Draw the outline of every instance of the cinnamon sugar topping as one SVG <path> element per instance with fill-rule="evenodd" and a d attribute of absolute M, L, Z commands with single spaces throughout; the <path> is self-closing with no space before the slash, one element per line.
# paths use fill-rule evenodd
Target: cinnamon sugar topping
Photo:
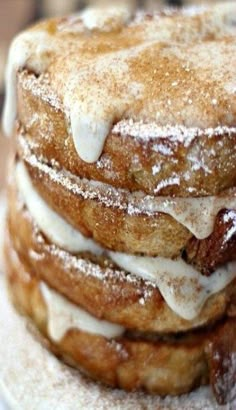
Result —
<path fill-rule="evenodd" d="M 235 126 L 236 104 L 235 98 L 236 56 L 235 27 L 230 18 L 235 12 L 235 2 L 223 4 L 204 9 L 196 13 L 188 12 L 160 13 L 152 18 L 132 19 L 129 11 L 122 8 L 115 9 L 109 8 L 103 13 L 95 10 L 86 10 L 79 16 L 72 17 L 44 22 L 18 36 L 11 46 L 7 71 L 7 94 L 4 118 L 4 129 L 10 135 L 16 118 L 16 73 L 24 68 L 46 77 L 52 93 L 61 102 L 68 121 L 68 131 L 71 131 L 75 147 L 80 157 L 85 161 L 91 163 L 96 161 L 102 153 L 105 141 L 115 123 L 125 119 L 132 119 L 134 124 L 120 124 L 115 128 L 115 132 L 127 133 L 127 128 L 135 136 L 146 139 L 153 135 L 157 137 L 163 136 L 166 131 L 169 138 L 183 139 L 186 144 L 196 135 L 231 132 Z M 58 104 L 49 95 L 48 100 L 58 108 Z M 77 32 L 74 24 L 78 24 Z"/>

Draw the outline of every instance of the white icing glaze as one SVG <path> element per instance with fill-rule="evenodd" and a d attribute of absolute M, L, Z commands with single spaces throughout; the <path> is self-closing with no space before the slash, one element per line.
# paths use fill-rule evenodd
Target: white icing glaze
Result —
<path fill-rule="evenodd" d="M 155 283 L 159 289 L 166 302 L 175 313 L 187 320 L 192 320 L 197 317 L 207 299 L 214 294 L 224 289 L 236 276 L 236 262 L 231 262 L 216 270 L 209 278 L 202 275 L 190 265 L 180 259 L 174 260 L 158 257 L 153 258 L 149 257 L 140 257 L 113 252 L 109 252 L 109 256 L 120 267 L 138 276 Z"/>
<path fill-rule="evenodd" d="M 96 161 L 100 156 L 102 152 L 105 141 L 111 127 L 113 118 L 111 118 L 108 120 L 103 118 L 105 113 L 100 111 L 97 102 L 88 110 L 85 103 L 81 104 L 78 103 L 74 105 L 72 111 L 71 109 L 70 117 L 72 133 L 75 147 L 80 156 L 85 162 L 92 163 Z"/>
<path fill-rule="evenodd" d="M 144 198 L 145 205 L 153 212 L 162 212 L 170 215 L 177 221 L 187 228 L 197 239 L 205 239 L 212 233 L 216 216 L 221 209 L 236 209 L 236 192 L 221 197 L 219 196 L 214 196 L 195 198 L 169 198 L 171 197 L 154 198 L 149 201 L 148 197 Z"/>
<path fill-rule="evenodd" d="M 79 155 L 84 161 L 93 162 L 97 160 L 102 151 L 106 138 L 115 122 L 123 118 L 145 119 L 149 122 L 158 122 L 159 126 L 183 124 L 187 127 L 206 128 L 221 123 L 230 126 L 234 125 L 234 115 L 235 105 L 230 90 L 235 88 L 235 44 L 233 35 L 230 43 L 224 40 L 225 36 L 230 35 L 232 28 L 226 18 L 236 10 L 232 2 L 224 8 L 217 6 L 208 9 L 200 15 L 189 16 L 179 13 L 169 16 L 161 17 L 125 24 L 131 18 L 128 10 L 122 7 L 110 7 L 106 10 L 89 9 L 80 15 L 82 24 L 89 29 L 99 28 L 97 33 L 89 35 L 85 30 L 71 33 L 66 32 L 66 22 L 63 23 L 64 30 L 60 31 L 61 20 L 55 21 L 55 33 L 51 34 L 47 24 L 43 23 L 17 37 L 11 46 L 6 75 L 7 94 L 3 120 L 5 133 L 11 134 L 16 116 L 16 72 L 25 66 L 39 74 L 46 72 L 50 74 L 50 85 L 63 103 L 63 107 L 72 131 L 74 143 Z M 115 32 L 108 38 L 102 31 L 112 30 L 123 27 L 122 34 Z M 186 86 L 178 88 L 178 94 L 173 84 L 180 77 Z M 178 66 L 176 70 L 176 78 L 168 72 L 173 70 L 173 60 Z M 212 34 L 213 40 L 200 44 L 202 39 L 208 39 Z M 175 101 L 176 110 L 170 109 L 171 101 Z M 211 73 L 213 83 L 209 83 L 209 69 Z M 69 17 L 67 26 L 73 25 Z M 215 101 L 218 101 L 218 108 L 215 110 Z M 195 92 L 198 88 L 205 92 Z M 130 83 L 136 86 L 129 89 Z M 169 47 L 162 47 L 164 42 Z M 190 70 L 194 75 L 189 76 Z"/>
<path fill-rule="evenodd" d="M 16 82 L 16 73 L 26 65 L 36 73 L 40 73 L 45 70 L 49 62 L 49 56 L 48 51 L 50 51 L 50 37 L 45 31 L 33 31 L 31 32 L 25 32 L 15 38 L 11 45 L 9 52 L 5 78 L 6 76 L 6 95 L 3 116 L 3 128 L 6 135 L 11 136 L 17 114 Z"/>
<path fill-rule="evenodd" d="M 125 329 L 121 326 L 102 320 L 97 319 L 79 307 L 71 302 L 54 290 L 50 288 L 44 282 L 40 282 L 40 287 L 41 293 L 48 310 L 48 331 L 51 337 L 54 341 L 59 342 L 68 331 L 72 329 L 76 329 L 90 333 L 103 336 L 107 338 L 113 338 L 121 336 L 124 332 Z"/>
<path fill-rule="evenodd" d="M 43 232 L 52 242 L 65 249 L 73 253 L 85 251 L 90 251 L 95 254 L 100 254 L 103 252 L 102 248 L 89 238 L 85 238 L 79 231 L 75 229 L 50 208 L 33 187 L 32 183 L 24 164 L 19 162 L 16 167 L 16 179 L 19 190 L 27 206 L 35 221 Z"/>
<path fill-rule="evenodd" d="M 120 267 L 137 276 L 155 283 L 163 296 L 166 302 L 175 313 L 187 320 L 192 320 L 199 314 L 204 304 L 209 297 L 225 288 L 236 276 L 236 262 L 229 263 L 218 269 L 209 277 L 205 277 L 192 267 L 180 259 L 176 260 L 172 260 L 160 257 L 141 257 L 103 250 L 103 249 L 90 239 L 86 238 L 80 233 L 73 228 L 57 214 L 49 208 L 47 204 L 41 199 L 34 189 L 25 168 L 23 164 L 18 164 L 16 170 L 16 176 L 18 188 L 23 195 L 25 202 L 40 228 L 50 239 L 63 248 L 76 250 L 78 252 L 86 250 L 97 253 L 102 253 L 106 254 Z"/>
<path fill-rule="evenodd" d="M 227 191 L 221 196 L 213 196 L 194 198 L 162 197 L 155 197 L 138 192 L 131 193 L 122 189 L 117 189 L 107 184 L 94 181 L 90 181 L 73 176 L 69 173 L 54 169 L 42 163 L 33 155 L 28 152 L 29 147 L 23 146 L 25 158 L 33 167 L 37 167 L 42 173 L 48 175 L 50 179 L 76 194 L 87 199 L 97 200 L 108 207 L 118 208 L 125 211 L 130 215 L 137 215 L 142 214 L 151 215 L 160 212 L 171 215 L 177 221 L 187 228 L 197 239 L 205 239 L 212 233 L 216 216 L 221 209 L 236 209 L 236 190 L 234 189 Z"/>
<path fill-rule="evenodd" d="M 66 111 L 70 121 L 73 139 L 75 147 L 81 159 L 88 163 L 93 163 L 97 161 L 101 154 L 107 137 L 116 118 L 122 117 L 126 107 L 131 102 L 134 97 L 128 94 L 126 89 L 126 98 L 124 99 L 121 92 L 117 89 L 117 92 L 111 96 L 112 88 L 114 88 L 114 83 L 106 89 L 101 82 L 100 76 L 102 71 L 104 74 L 104 78 L 110 77 L 115 78 L 116 84 L 124 82 L 125 75 L 128 73 L 128 66 L 127 61 L 132 51 L 123 50 L 112 54 L 97 57 L 97 61 L 78 73 L 76 67 L 71 71 L 70 86 L 66 88 L 63 98 Z M 132 53 L 134 57 L 136 55 L 147 46 L 145 44 L 135 48 Z M 76 93 L 73 93 L 71 86 L 76 89 Z M 83 86 L 78 88 L 78 80 Z"/>

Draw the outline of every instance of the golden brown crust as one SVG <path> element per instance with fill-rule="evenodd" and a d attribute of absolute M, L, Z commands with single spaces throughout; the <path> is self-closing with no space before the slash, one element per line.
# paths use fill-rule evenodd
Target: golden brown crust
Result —
<path fill-rule="evenodd" d="M 80 181 L 67 174 L 67 180 L 63 182 L 63 171 L 39 161 L 31 156 L 25 156 L 25 162 L 33 183 L 36 189 L 49 205 L 53 209 L 72 225 L 86 236 L 91 237 L 105 248 L 130 254 L 143 254 L 149 256 L 160 256 L 170 258 L 182 255 L 191 264 L 197 267 L 197 269 L 205 275 L 209 275 L 224 263 L 235 260 L 236 250 L 236 240 L 233 231 L 235 223 L 235 211 L 225 209 L 219 212 L 214 223 L 213 232 L 206 238 L 202 240 L 195 238 L 189 230 L 169 215 L 160 212 L 149 215 L 137 215 L 129 214 L 129 209 L 120 209 L 115 202 L 118 196 L 114 198 L 112 206 L 109 196 L 105 204 L 97 198 L 91 199 L 80 193 Z"/>
<path fill-rule="evenodd" d="M 52 93 L 48 84 L 25 71 L 18 76 L 18 117 L 28 134 L 28 138 L 33 146 L 33 150 L 36 155 L 45 157 L 48 161 L 55 160 L 63 168 L 78 176 L 108 183 L 116 187 L 126 188 L 132 191 L 141 190 L 152 195 L 192 197 L 196 196 L 215 195 L 236 184 L 236 132 L 223 132 L 221 136 L 216 133 L 210 136 L 203 135 L 190 138 L 190 143 L 186 145 L 180 141 L 172 140 L 169 135 L 165 138 L 144 140 L 127 135 L 122 135 L 111 132 L 106 141 L 102 155 L 99 161 L 93 164 L 89 164 L 81 160 L 75 150 L 73 142 L 68 130 L 68 125 L 63 110 L 58 108 L 59 102 L 54 107 L 50 98 L 43 98 L 40 90 L 49 87 L 48 94 Z"/>
<path fill-rule="evenodd" d="M 52 342 L 51 347 L 57 354 L 73 365 L 81 369 L 94 378 L 112 386 L 132 390 L 142 388 L 150 392 L 155 392 L 161 395 L 172 394 L 179 394 L 187 392 L 191 389 L 207 382 L 207 366 L 204 351 L 204 341 L 197 344 L 193 343 L 169 344 L 161 342 L 152 343 L 141 340 L 131 340 L 125 336 L 115 340 L 110 340 L 78 330 L 70 330 L 59 343 Z M 38 280 L 31 277 L 12 249 L 7 248 L 8 281 L 10 293 L 16 307 L 25 314 L 32 318 L 37 327 L 43 332 L 46 337 L 50 340 L 47 328 L 47 322 L 48 318 L 47 309 L 40 293 Z"/>
<path fill-rule="evenodd" d="M 217 216 L 213 233 L 207 238 L 203 240 L 197 240 L 194 236 L 190 239 L 182 255 L 182 256 L 186 258 L 187 262 L 193 265 L 205 275 L 209 275 L 217 269 L 217 267 L 223 265 L 228 262 L 236 259 L 236 210 L 222 210 Z"/>
<path fill-rule="evenodd" d="M 214 328 L 185 335 L 178 339 L 171 337 L 164 340 L 154 336 L 153 341 L 144 334 L 137 337 L 127 334 L 119 338 L 109 340 L 101 336 L 95 335 L 76 329 L 70 329 L 58 343 L 52 340 L 47 328 L 48 318 L 47 308 L 41 294 L 38 279 L 30 275 L 25 265 L 21 262 L 13 248 L 9 244 L 5 246 L 5 254 L 7 261 L 7 270 L 10 295 L 17 309 L 32 319 L 34 323 L 48 340 L 47 346 L 57 355 L 72 366 L 78 368 L 95 379 L 114 387 L 118 387 L 128 390 L 143 389 L 151 393 L 157 393 L 162 396 L 186 393 L 199 386 L 208 383 L 210 374 L 210 380 L 217 399 L 221 405 L 235 399 L 235 365 L 233 361 L 235 356 L 235 319 L 228 319 Z"/>
<path fill-rule="evenodd" d="M 50 243 L 38 230 L 33 223 L 28 211 L 20 205 L 20 200 L 17 196 L 15 189 L 12 185 L 9 191 L 9 208 L 8 227 L 12 243 L 26 266 L 28 271 L 46 282 L 73 302 L 83 307 L 96 317 L 121 324 L 127 328 L 145 331 L 156 331 L 164 333 L 185 331 L 192 328 L 212 323 L 224 315 L 231 299 L 235 287 L 232 283 L 227 289 L 209 298 L 198 317 L 192 321 L 186 321 L 174 313 L 165 302 L 158 290 L 147 282 L 121 271 L 109 260 L 95 257 L 90 254 L 73 256 L 69 253 L 61 250 L 56 246 Z"/>
<path fill-rule="evenodd" d="M 151 215 L 133 215 L 128 213 L 128 210 L 120 209 L 122 207 L 110 206 L 108 197 L 107 205 L 96 199 L 90 199 L 85 196 L 80 194 L 80 188 L 78 180 L 74 182 L 78 189 L 70 189 L 69 185 L 60 184 L 55 178 L 51 178 L 49 174 L 44 169 L 40 169 L 40 161 L 38 167 L 30 164 L 26 159 L 25 163 L 30 175 L 32 182 L 36 189 L 49 206 L 57 212 L 74 227 L 78 229 L 86 236 L 91 237 L 105 248 L 120 252 L 131 254 L 145 254 L 151 256 L 175 257 L 179 255 L 192 235 L 187 229 L 168 214 L 158 213 Z M 46 167 L 49 172 L 53 167 Z M 54 168 L 56 175 L 58 170 Z"/>

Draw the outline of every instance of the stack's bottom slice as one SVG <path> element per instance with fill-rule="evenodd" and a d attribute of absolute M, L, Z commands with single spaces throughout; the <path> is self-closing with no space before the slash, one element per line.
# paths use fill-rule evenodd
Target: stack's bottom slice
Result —
<path fill-rule="evenodd" d="M 18 310 L 30 317 L 49 342 L 50 349 L 70 364 L 80 369 L 93 378 L 109 385 L 131 390 L 141 389 L 164 396 L 186 393 L 199 386 L 211 382 L 219 402 L 223 403 L 231 400 L 235 393 L 235 374 L 233 369 L 236 346 L 236 331 L 234 309 L 234 303 L 236 296 L 235 280 L 230 281 L 229 285 L 208 299 L 197 318 L 191 321 L 182 319 L 169 308 L 157 288 L 152 283 L 121 270 L 106 256 L 85 251 L 80 253 L 71 253 L 49 240 L 37 224 L 28 209 L 24 196 L 19 190 L 18 178 L 12 179 L 9 189 L 9 207 L 5 245 L 6 267 L 10 294 L 14 303 Z M 19 177 L 19 163 L 16 168 Z"/>
<path fill-rule="evenodd" d="M 189 410 L 189 408 L 196 410 L 207 408 L 211 410 L 218 408 L 214 399 L 207 387 L 203 387 L 190 394 L 172 397 L 161 398 L 157 395 L 148 395 L 141 392 L 125 392 L 119 389 L 111 389 L 99 383 L 93 381 L 56 358 L 47 348 L 48 344 L 47 339 L 43 338 L 28 318 L 21 315 L 15 310 L 7 296 L 5 280 L 2 276 L 0 280 L 0 337 L 5 342 L 0 345 L 1 366 L 0 371 L 0 389 L 9 407 L 23 409 L 28 408 L 41 409 L 42 401 L 45 408 L 60 408 L 68 410 L 94 408 L 111 408 L 115 410 L 141 410 L 145 408 L 149 410 L 162 410 L 169 406 L 174 410 Z"/>

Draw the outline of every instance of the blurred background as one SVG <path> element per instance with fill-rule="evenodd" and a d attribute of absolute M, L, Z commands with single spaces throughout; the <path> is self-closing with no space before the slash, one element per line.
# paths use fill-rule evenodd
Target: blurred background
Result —
<path fill-rule="evenodd" d="M 0 0 L 0 112 L 1 114 L 4 96 L 4 71 L 9 44 L 14 35 L 28 25 L 40 18 L 65 14 L 77 11 L 87 5 L 112 4 L 113 6 L 117 3 L 128 2 L 135 6 L 151 11 L 166 5 L 171 6 L 177 6 L 195 4 L 201 4 L 205 2 L 212 3 L 216 2 L 218 0 L 207 0 L 203 1 L 199 0 Z M 5 159 L 7 155 L 8 144 L 6 140 L 2 138 L 0 132 L 0 191 L 5 177 Z"/>

